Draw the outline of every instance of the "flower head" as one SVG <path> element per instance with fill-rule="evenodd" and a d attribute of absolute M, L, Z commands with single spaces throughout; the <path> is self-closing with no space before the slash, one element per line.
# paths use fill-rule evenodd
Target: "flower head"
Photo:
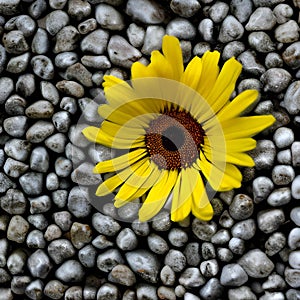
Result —
<path fill-rule="evenodd" d="M 118 207 L 143 196 L 143 202 L 138 214 L 141 221 L 149 220 L 161 210 L 170 195 L 172 195 L 171 216 L 172 221 L 181 221 L 192 212 L 198 219 L 209 220 L 213 217 L 213 210 L 206 192 L 205 186 L 206 182 L 216 191 L 227 191 L 241 186 L 242 176 L 237 166 L 254 166 L 254 161 L 246 152 L 255 148 L 257 142 L 251 137 L 273 124 L 275 120 L 273 116 L 240 116 L 243 112 L 257 100 L 258 94 L 257 90 L 245 90 L 231 101 L 230 97 L 234 90 L 236 82 L 243 66 L 234 58 L 229 59 L 219 71 L 219 52 L 206 52 L 202 58 L 194 57 L 184 69 L 181 48 L 177 38 L 170 36 L 164 36 L 162 46 L 162 52 L 152 51 L 151 62 L 147 67 L 138 62 L 132 64 L 131 79 L 129 83 L 112 76 L 105 76 L 103 85 L 107 103 L 98 107 L 98 112 L 105 119 L 99 128 L 91 126 L 84 129 L 83 133 L 89 140 L 112 148 L 123 149 L 125 153 L 115 158 L 97 163 L 93 172 L 100 173 L 115 172 L 115 174 L 99 185 L 95 195 L 103 196 L 117 190 L 114 205 Z"/>

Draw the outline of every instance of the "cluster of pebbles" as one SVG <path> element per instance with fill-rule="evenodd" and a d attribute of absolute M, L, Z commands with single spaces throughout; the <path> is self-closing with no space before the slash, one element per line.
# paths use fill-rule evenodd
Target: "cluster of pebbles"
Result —
<path fill-rule="evenodd" d="M 300 115 L 300 72 L 299 1 L 269 0 L 235 0 L 227 1 L 201 0 L 0 0 L 0 191 L 0 299 L 53 299 L 142 300 L 169 299 L 200 300 L 228 299 L 293 300 L 300 299 L 300 174 Z M 213 200 L 215 215 L 211 222 L 203 222 L 192 217 L 178 224 L 171 222 L 168 213 L 163 211 L 151 223 L 141 223 L 135 219 L 138 206 L 135 202 L 117 211 L 109 201 L 98 211 L 90 202 L 90 185 L 98 184 L 101 179 L 90 174 L 93 164 L 110 156 L 111 152 L 103 146 L 94 147 L 82 136 L 81 131 L 87 124 L 100 124 L 96 106 L 104 101 L 101 85 L 105 73 L 128 80 L 130 67 L 135 60 L 147 63 L 152 50 L 161 48 L 161 39 L 166 34 L 177 36 L 180 40 L 185 62 L 195 55 L 201 56 L 205 51 L 216 49 L 221 52 L 223 62 L 234 54 L 244 67 L 236 92 L 251 88 L 258 89 L 262 94 L 254 109 L 255 114 L 273 114 L 278 121 L 258 137 L 257 148 L 251 153 L 256 163 L 256 168 L 243 168 L 244 182 L 240 190 L 217 194 Z"/>

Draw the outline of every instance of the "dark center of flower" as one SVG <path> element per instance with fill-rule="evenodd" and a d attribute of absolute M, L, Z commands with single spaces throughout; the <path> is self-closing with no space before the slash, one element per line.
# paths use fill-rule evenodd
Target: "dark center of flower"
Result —
<path fill-rule="evenodd" d="M 149 126 L 146 131 L 146 146 L 152 160 L 157 164 L 159 168 L 171 170 L 189 167 L 194 163 L 199 156 L 199 152 L 204 141 L 204 131 L 201 125 L 187 112 L 173 109 L 165 112 L 155 119 L 151 121 Z"/>

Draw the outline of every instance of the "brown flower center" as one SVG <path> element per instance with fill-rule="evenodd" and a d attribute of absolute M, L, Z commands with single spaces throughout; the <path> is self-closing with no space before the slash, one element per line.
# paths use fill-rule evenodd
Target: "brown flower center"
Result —
<path fill-rule="evenodd" d="M 165 112 L 157 118 L 151 121 L 149 126 L 146 131 L 146 146 L 152 161 L 156 163 L 159 168 L 171 170 L 190 167 L 194 163 L 199 156 L 199 152 L 204 141 L 204 131 L 200 124 L 187 112 L 173 109 Z"/>

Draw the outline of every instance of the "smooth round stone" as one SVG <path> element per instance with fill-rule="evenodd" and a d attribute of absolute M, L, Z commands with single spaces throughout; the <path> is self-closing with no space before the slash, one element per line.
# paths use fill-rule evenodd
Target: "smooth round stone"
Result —
<path fill-rule="evenodd" d="M 10 254 L 7 260 L 7 264 L 6 264 L 9 271 L 12 275 L 16 275 L 24 273 L 24 268 L 26 264 L 27 256 L 25 252 L 21 249 L 17 249 Z"/>
<path fill-rule="evenodd" d="M 293 10 L 292 7 L 286 4 L 278 4 L 273 10 L 273 12 L 276 18 L 278 24 L 283 24 L 290 20 L 293 14 Z"/>
<path fill-rule="evenodd" d="M 250 46 L 259 52 L 266 53 L 270 52 L 275 50 L 275 46 L 268 34 L 262 31 L 258 31 L 260 32 L 252 32 L 248 37 L 248 41 Z"/>
<path fill-rule="evenodd" d="M 295 289 L 290 289 L 286 292 L 286 296 L 288 300 L 298 300 L 296 299 L 300 297 L 300 291 Z"/>
<path fill-rule="evenodd" d="M 88 17 L 91 13 L 91 4 L 88 2 L 80 0 L 71 0 L 69 1 L 68 2 L 68 13 L 71 17 L 76 19 L 78 21 L 82 20 L 83 18 Z"/>
<path fill-rule="evenodd" d="M 269 53 L 268 53 L 265 59 L 265 64 L 268 69 L 273 68 L 279 68 L 283 67 L 283 60 L 281 56 L 277 53 L 273 52 Z"/>
<path fill-rule="evenodd" d="M 160 278 L 163 284 L 169 286 L 170 286 L 174 285 L 176 277 L 175 273 L 170 266 L 166 265 L 161 269 L 160 276 Z"/>
<path fill-rule="evenodd" d="M 55 127 L 59 132 L 63 132 L 64 133 L 68 131 L 70 126 L 71 122 L 70 114 L 66 111 L 59 111 L 52 115 L 52 120 Z"/>
<path fill-rule="evenodd" d="M 155 253 L 158 254 L 162 254 L 166 253 L 169 249 L 169 247 L 165 239 L 164 239 L 160 236 L 154 233 L 151 233 L 147 238 L 148 245 L 150 250 Z"/>
<path fill-rule="evenodd" d="M 227 229 L 221 229 L 215 233 L 211 238 L 211 242 L 214 244 L 222 245 L 227 243 L 230 239 L 230 235 Z"/>
<path fill-rule="evenodd" d="M 298 226 L 300 226 L 300 207 L 294 207 L 291 211 L 290 216 L 291 220 Z"/>
<path fill-rule="evenodd" d="M 32 214 L 43 213 L 48 211 L 51 207 L 51 201 L 50 197 L 46 195 L 44 195 L 34 198 L 28 198 L 28 199 L 30 203 L 30 213 Z"/>
<path fill-rule="evenodd" d="M 14 88 L 14 83 L 12 79 L 8 77 L 1 77 L 0 80 L 0 104 L 6 103 L 5 102 L 11 93 L 13 92 Z"/>
<path fill-rule="evenodd" d="M 7 261 L 7 257 L 8 253 L 9 243 L 7 239 L 5 238 L 1 238 L 0 241 L 0 267 L 2 268 L 6 266 Z"/>
<path fill-rule="evenodd" d="M 31 224 L 36 228 L 40 230 L 44 230 L 48 225 L 48 222 L 46 218 L 43 214 L 36 214 L 34 215 L 27 216 L 29 217 L 27 219 L 30 224 Z"/>
<path fill-rule="evenodd" d="M 169 22 L 166 28 L 166 33 L 169 35 L 175 36 L 179 39 L 191 40 L 195 38 L 196 34 L 196 30 L 192 23 L 186 19 L 182 18 L 175 18 Z"/>
<path fill-rule="evenodd" d="M 284 280 L 280 275 L 276 274 L 272 274 L 268 277 L 267 281 L 264 282 L 262 286 L 263 289 L 266 290 L 272 291 L 273 290 L 282 290 L 286 288 L 286 284 Z"/>
<path fill-rule="evenodd" d="M 124 260 L 120 252 L 116 249 L 110 249 L 108 250 L 100 253 L 97 258 L 97 266 L 100 271 L 108 273 L 109 272 L 117 265 L 120 264 L 124 264 Z M 127 254 L 131 253 L 132 252 L 127 252 Z M 135 270 L 132 267 L 133 271 Z"/>
<path fill-rule="evenodd" d="M 190 41 L 186 41 L 182 40 L 184 41 L 180 41 L 180 46 L 182 50 L 183 62 L 186 63 L 190 61 L 191 57 L 192 49 L 192 45 Z"/>
<path fill-rule="evenodd" d="M 257 297 L 251 290 L 248 286 L 242 286 L 240 287 L 228 290 L 228 299 L 231 300 L 238 300 L 242 298 L 244 298 L 248 300 L 256 300 L 257 298 Z"/>
<path fill-rule="evenodd" d="M 267 7 L 258 7 L 251 15 L 249 20 L 245 27 L 246 30 L 248 31 L 269 30 L 270 30 L 275 26 L 276 22 L 276 18 L 273 13 L 271 9 Z"/>
<path fill-rule="evenodd" d="M 242 220 L 246 219 L 252 215 L 254 207 L 253 202 L 253 200 L 247 195 L 243 194 L 239 194 L 234 197 L 234 198 L 232 202 L 229 207 L 229 212 L 232 217 L 237 220 Z"/>
<path fill-rule="evenodd" d="M 267 257 L 265 253 L 258 249 L 254 249 L 249 251 L 240 258 L 238 262 L 243 268 L 250 277 L 257 278 L 262 278 L 267 277 L 271 273 L 274 268 L 274 265 L 272 261 Z"/>
<path fill-rule="evenodd" d="M 249 18 L 253 10 L 253 4 L 251 0 L 232 0 L 230 4 L 231 12 L 239 21 L 239 22 L 243 23 L 247 21 Z"/>
<path fill-rule="evenodd" d="M 186 258 L 183 253 L 178 250 L 170 249 L 166 256 L 165 257 L 164 263 L 172 268 L 174 272 L 180 272 L 185 268 L 186 264 Z"/>
<path fill-rule="evenodd" d="M 133 286 L 136 282 L 136 278 L 134 274 L 131 270 L 130 268 L 125 265 L 119 264 L 114 267 L 108 275 L 108 279 L 110 282 L 117 283 L 124 286 Z"/>
<path fill-rule="evenodd" d="M 289 187 L 282 187 L 284 188 L 275 189 L 269 196 L 267 200 L 268 204 L 274 207 L 276 207 L 284 205 L 290 202 L 291 200 L 291 191 Z"/>
<path fill-rule="evenodd" d="M 170 228 L 172 224 L 170 218 L 169 212 L 165 211 L 162 211 L 159 213 L 153 218 L 152 223 L 152 228 L 157 231 L 168 231 Z"/>
<path fill-rule="evenodd" d="M 32 170 L 45 173 L 48 170 L 49 166 L 49 155 L 47 151 L 44 147 L 39 146 L 39 147 L 34 148 L 31 154 L 30 161 L 30 167 Z"/>
<path fill-rule="evenodd" d="M 78 57 L 77 53 L 73 52 L 70 52 L 66 51 L 68 52 L 63 52 L 56 55 L 55 60 L 55 64 L 58 68 L 62 68 L 63 69 L 68 67 L 78 62 Z"/>
<path fill-rule="evenodd" d="M 19 295 L 23 295 L 25 292 L 26 287 L 32 280 L 32 278 L 28 276 L 24 276 L 20 275 L 21 276 L 15 276 L 12 278 L 11 285 L 11 290 L 14 294 Z"/>
<path fill-rule="evenodd" d="M 65 291 L 67 290 L 67 286 L 62 284 L 60 281 L 56 280 L 50 280 L 50 282 L 49 280 L 45 286 L 44 291 L 44 293 L 45 295 L 52 299 L 61 299 L 64 295 Z"/>
<path fill-rule="evenodd" d="M 258 228 L 265 233 L 270 233 L 276 231 L 285 221 L 285 217 L 284 212 L 280 209 L 272 209 L 268 210 L 260 211 L 257 216 L 257 220 Z"/>
<path fill-rule="evenodd" d="M 2 41 L 6 51 L 9 53 L 14 54 L 21 54 L 29 50 L 29 47 L 24 36 L 23 32 L 19 30 L 13 30 L 9 32 L 4 34 L 3 37 Z"/>
<path fill-rule="evenodd" d="M 20 191 L 16 189 L 9 189 L 5 195 L 0 198 L 0 202 L 1 208 L 10 214 L 22 214 L 25 212 L 26 208 L 27 201 L 25 198 L 24 194 Z"/>
<path fill-rule="evenodd" d="M 222 285 L 227 286 L 237 286 L 237 287 L 242 285 L 248 281 L 248 276 L 247 274 L 242 267 L 238 264 L 228 264 L 223 267 L 221 274 L 220 281 Z"/>
<path fill-rule="evenodd" d="M 21 73 L 25 71 L 28 65 L 30 57 L 30 54 L 28 53 L 24 53 L 24 54 L 14 57 L 12 57 L 9 61 L 7 65 L 7 71 L 14 74 Z"/>
<path fill-rule="evenodd" d="M 278 165 L 274 167 L 272 171 L 272 178 L 273 182 L 277 185 L 286 185 L 291 183 L 295 177 L 295 173 L 294 169 L 290 166 L 286 165 Z"/>
<path fill-rule="evenodd" d="M 95 16 L 98 23 L 102 28 L 110 30 L 115 30 L 119 31 L 124 29 L 125 25 L 123 17 L 114 7 L 104 3 L 102 4 L 97 5 L 95 12 Z"/>
<path fill-rule="evenodd" d="M 20 94 L 25 97 L 27 97 L 31 96 L 34 92 L 36 88 L 34 75 L 32 74 L 25 74 L 20 76 L 19 76 L 18 80 L 16 84 L 16 91 Z"/>
<path fill-rule="evenodd" d="M 74 81 L 68 80 L 61 80 L 63 81 L 59 81 L 56 85 L 57 89 L 63 93 L 64 93 L 77 98 L 80 98 L 84 96 L 84 89 L 81 84 L 78 83 Z"/>
<path fill-rule="evenodd" d="M 0 288 L 0 293 L 4 298 L 5 299 L 9 300 L 13 300 L 13 296 L 14 297 L 12 293 L 11 288 Z M 10 276 L 7 273 L 8 277 Z M 10 279 L 7 281 L 11 281 Z"/>
<path fill-rule="evenodd" d="M 299 68 L 300 64 L 300 62 L 298 58 L 299 57 L 300 49 L 300 42 L 296 42 L 287 47 L 286 50 L 283 52 L 282 57 L 283 59 L 286 64 L 293 69 L 295 69 Z"/>
<path fill-rule="evenodd" d="M 52 192 L 52 199 L 55 204 L 56 205 L 60 208 L 63 208 L 66 204 L 68 195 L 68 191 L 64 190 L 65 189 L 61 189 Z"/>
<path fill-rule="evenodd" d="M 98 29 L 90 33 L 85 37 L 82 40 L 80 44 L 81 49 L 84 53 L 89 52 L 93 54 L 100 55 L 104 53 L 107 47 L 109 36 L 108 32 L 104 30 L 100 29 Z"/>
<path fill-rule="evenodd" d="M 242 64 L 244 68 L 244 70 L 256 76 L 261 75 L 266 71 L 265 67 L 261 64 L 258 61 L 254 53 L 249 50 L 246 50 L 237 57 L 238 61 L 240 61 Z"/>
<path fill-rule="evenodd" d="M 69 240 L 65 239 L 56 239 L 49 244 L 47 249 L 50 257 L 51 257 L 56 264 L 60 264 L 66 260 L 67 259 L 71 257 L 75 254 L 75 250 L 73 246 Z"/>
<path fill-rule="evenodd" d="M 199 32 L 204 41 L 210 42 L 213 41 L 214 37 L 214 24 L 212 20 L 208 18 L 204 18 L 199 24 L 198 29 Z"/>
<path fill-rule="evenodd" d="M 69 24 L 69 17 L 67 13 L 61 10 L 57 10 L 53 11 L 47 15 L 45 25 L 46 29 L 50 35 L 54 36 L 63 28 Z"/>
<path fill-rule="evenodd" d="M 83 278 L 85 274 L 83 267 L 78 261 L 74 260 L 69 260 L 65 262 L 56 270 L 55 275 L 59 280 L 69 283 L 80 282 Z"/>
<path fill-rule="evenodd" d="M 25 133 L 27 128 L 27 117 L 25 116 L 13 116 L 15 117 L 6 118 L 3 123 L 3 127 L 4 129 L 10 136 L 18 138 L 22 137 Z"/>
<path fill-rule="evenodd" d="M 46 244 L 46 242 L 43 235 L 43 232 L 39 230 L 32 230 L 28 235 L 26 241 L 27 246 L 30 248 L 45 248 Z"/>
<path fill-rule="evenodd" d="M 255 203 L 259 203 L 266 199 L 268 199 L 267 198 L 274 188 L 274 185 L 270 178 L 263 176 L 261 176 L 254 179 L 252 184 L 253 190 L 254 201 Z"/>
<path fill-rule="evenodd" d="M 205 300 L 214 299 L 218 299 L 222 298 L 223 292 L 223 288 L 221 284 L 220 283 L 219 279 L 215 278 L 211 278 L 201 289 L 200 292 L 200 296 Z"/>
<path fill-rule="evenodd" d="M 64 152 L 67 141 L 67 139 L 65 135 L 61 133 L 56 133 L 45 140 L 45 143 L 46 147 L 54 152 L 58 153 L 62 153 Z"/>
<path fill-rule="evenodd" d="M 136 220 L 132 222 L 131 226 L 136 235 L 141 236 L 147 236 L 150 232 L 150 227 L 148 223 L 149 222 L 141 222 L 138 220 Z"/>
<path fill-rule="evenodd" d="M 131 67 L 132 63 L 140 59 L 142 55 L 141 52 L 132 46 L 122 37 L 118 35 L 116 35 L 111 37 L 109 42 L 108 45 L 108 49 L 107 49 L 109 57 L 112 63 L 118 66 L 129 68 Z"/>
<path fill-rule="evenodd" d="M 116 239 L 116 243 L 117 245 L 121 250 L 128 251 L 132 250 L 136 248 L 138 244 L 138 240 L 134 232 L 129 228 L 124 228 L 118 235 Z"/>
<path fill-rule="evenodd" d="M 80 185 L 87 186 L 98 184 L 102 183 L 102 177 L 98 174 L 93 173 L 93 171 L 94 165 L 90 163 L 86 162 L 85 162 L 80 165 L 71 173 L 71 177 L 72 181 Z M 72 168 L 71 162 L 70 160 L 70 164 Z"/>
<path fill-rule="evenodd" d="M 209 8 L 208 13 L 210 17 L 214 23 L 219 23 L 223 21 L 227 15 L 229 11 L 229 6 L 227 3 L 223 2 L 217 2 Z"/>
<path fill-rule="evenodd" d="M 187 244 L 183 252 L 187 260 L 187 264 L 190 266 L 198 266 L 201 260 L 200 253 L 200 247 L 199 243 L 195 242 L 192 242 Z"/>
<path fill-rule="evenodd" d="M 185 287 L 186 288 L 193 288 L 198 287 L 204 284 L 205 283 L 205 279 L 204 278 L 201 274 L 199 268 L 192 267 L 194 268 L 188 268 L 184 270 L 181 274 L 179 278 L 179 283 Z"/>
<path fill-rule="evenodd" d="M 61 237 L 62 233 L 61 229 L 55 224 L 52 224 L 48 226 L 45 232 L 44 237 L 47 242 L 51 242 L 52 240 L 59 239 Z"/>
<path fill-rule="evenodd" d="M 18 30 L 22 31 L 25 37 L 29 37 L 30 36 L 35 32 L 36 28 L 36 24 L 35 22 L 30 16 L 26 15 L 22 15 L 18 16 L 15 23 Z"/>
<path fill-rule="evenodd" d="M 227 228 L 231 228 L 233 226 L 234 222 L 233 218 L 228 214 L 230 213 L 226 210 L 224 210 L 224 211 L 220 217 L 219 219 L 219 223 L 222 227 Z"/>
<path fill-rule="evenodd" d="M 71 143 L 68 143 L 65 148 L 65 153 L 67 158 L 71 160 L 73 164 L 73 166 L 77 166 L 78 165 L 85 159 L 85 155 L 83 151 L 79 148 L 75 146 Z"/>
<path fill-rule="evenodd" d="M 288 244 L 291 249 L 294 250 L 300 246 L 300 228 L 298 228 L 296 227 L 291 230 L 288 237 Z"/>
<path fill-rule="evenodd" d="M 33 2 L 32 3 L 29 7 L 28 11 L 29 15 L 35 19 L 39 19 L 40 16 L 44 13 L 47 8 L 47 4 L 45 0 L 37 0 Z"/>
<path fill-rule="evenodd" d="M 261 77 L 260 79 L 264 85 L 264 91 L 268 91 L 276 93 L 278 93 L 282 91 L 287 87 L 290 82 L 292 78 L 291 74 L 285 70 L 281 68 L 272 68 L 268 70 L 267 70 Z"/>
<path fill-rule="evenodd" d="M 145 31 L 143 27 L 139 26 L 134 23 L 131 23 L 128 27 L 126 32 L 130 43 L 132 45 L 135 47 L 141 47 L 143 44 L 145 35 Z"/>
<path fill-rule="evenodd" d="M 113 246 L 113 243 L 107 240 L 107 239 L 104 235 L 100 235 L 98 236 L 92 241 L 92 245 L 97 248 L 100 249 L 105 249 L 109 247 Z"/>
<path fill-rule="evenodd" d="M 121 228 L 121 227 L 112 217 L 106 216 L 98 212 L 93 215 L 92 220 L 93 227 L 101 234 L 103 234 L 107 236 L 113 236 L 117 234 L 117 233 Z"/>
<path fill-rule="evenodd" d="M 111 67 L 111 63 L 110 62 L 106 56 L 102 55 L 96 56 L 86 55 L 81 58 L 81 63 L 87 67 L 98 69 L 108 69 Z"/>
<path fill-rule="evenodd" d="M 197 236 L 198 239 L 205 241 L 210 241 L 211 237 L 216 233 L 217 229 L 217 225 L 216 223 L 212 221 L 208 222 L 205 222 L 195 218 L 192 223 L 192 229 L 193 233 Z"/>
<path fill-rule="evenodd" d="M 47 277 L 53 266 L 48 256 L 43 250 L 39 249 L 34 252 L 34 253 L 30 255 L 27 261 L 27 265 L 30 272 L 32 276 L 44 279 L 45 278 Z"/>
<path fill-rule="evenodd" d="M 38 54 L 44 54 L 48 51 L 50 46 L 50 42 L 46 30 L 42 29 L 43 28 L 38 28 L 33 38 L 31 46 L 32 52 Z"/>
<path fill-rule="evenodd" d="M 57 226 L 58 225 L 63 231 L 67 231 L 71 228 L 72 222 L 72 216 L 70 212 L 68 211 L 60 211 L 53 214 L 53 219 Z"/>
<path fill-rule="evenodd" d="M 270 140 L 258 140 L 257 143 L 256 149 L 251 151 L 256 167 L 259 170 L 265 169 L 269 169 L 273 166 L 276 154 L 276 149 L 274 143 Z"/>
<path fill-rule="evenodd" d="M 216 259 L 212 259 L 208 260 L 201 262 L 200 266 L 200 270 L 203 276 L 209 278 L 207 277 L 212 277 L 216 276 L 219 271 L 219 267 L 218 263 Z"/>
<path fill-rule="evenodd" d="M 58 91 L 54 85 L 50 82 L 45 81 L 41 81 L 40 86 L 41 92 L 43 97 L 54 105 L 58 104 L 60 97 Z"/>
<path fill-rule="evenodd" d="M 43 55 L 37 55 L 31 59 L 31 63 L 33 70 L 33 71 L 35 74 L 43 79 L 48 80 L 53 79 L 54 75 L 54 67 L 51 61 L 47 56 Z"/>
<path fill-rule="evenodd" d="M 87 125 L 85 124 L 78 124 L 77 126 L 75 125 L 71 125 L 69 131 L 69 138 L 72 143 L 78 147 L 86 147 L 90 142 L 83 136 L 82 131 L 83 129 L 87 127 Z"/>
<path fill-rule="evenodd" d="M 163 8 L 156 2 L 148 0 L 141 0 L 137 2 L 134 0 L 131 0 L 127 1 L 125 13 L 130 16 L 133 18 L 131 19 L 147 24 L 157 24 L 161 23 L 165 20 L 166 16 L 166 14 Z"/>
<path fill-rule="evenodd" d="M 293 269 L 289 267 L 288 266 L 285 270 L 285 274 L 284 272 L 286 282 L 292 287 L 295 288 L 299 288 L 300 286 L 300 270 L 298 269 Z"/>
<path fill-rule="evenodd" d="M 68 67 L 66 71 L 65 75 L 67 79 L 73 79 L 77 81 L 83 85 L 87 87 L 92 87 L 93 83 L 92 82 L 92 73 L 87 70 L 81 63 L 77 63 Z"/>
<path fill-rule="evenodd" d="M 77 43 L 78 39 L 79 41 L 80 35 L 78 31 L 75 27 L 70 25 L 70 26 L 63 27 L 57 34 L 56 37 L 56 44 L 55 44 L 53 52 L 56 53 L 72 51 L 78 47 Z"/>
<path fill-rule="evenodd" d="M 117 300 L 119 295 L 119 291 L 117 287 L 117 286 L 114 285 L 110 283 L 104 283 L 99 289 L 97 293 L 97 299 L 106 299 Z"/>
<path fill-rule="evenodd" d="M 219 261 L 226 262 L 230 262 L 233 258 L 233 254 L 231 250 L 226 248 L 218 248 L 217 251 L 217 257 L 221 260 Z"/>
<path fill-rule="evenodd" d="M 68 288 L 65 293 L 65 299 L 80 299 L 82 296 L 83 290 L 81 286 L 73 286 L 69 288 Z"/>
<path fill-rule="evenodd" d="M 246 219 L 248 220 L 241 221 L 235 224 L 232 228 L 231 232 L 233 237 L 240 238 L 244 240 L 248 240 L 252 238 L 255 234 L 256 230 L 256 225 L 254 220 L 252 219 Z"/>
<path fill-rule="evenodd" d="M 85 120 L 89 122 L 99 122 L 98 106 L 100 106 L 96 102 L 89 98 L 82 98 L 78 100 L 79 106 L 82 112 L 82 114 Z"/>
<path fill-rule="evenodd" d="M 234 17 L 230 15 L 229 14 L 224 20 L 221 25 L 220 31 L 219 35 L 218 40 L 223 43 L 226 43 L 240 39 L 243 35 L 244 31 L 244 29 L 241 23 Z"/>
<path fill-rule="evenodd" d="M 78 257 L 82 265 L 89 268 L 94 267 L 96 259 L 97 251 L 92 245 L 87 245 L 78 252 Z"/>
<path fill-rule="evenodd" d="M 146 32 L 143 45 L 141 52 L 146 55 L 150 55 L 152 51 L 159 49 L 161 49 L 162 41 L 162 39 L 165 34 L 165 29 L 161 26 L 155 26 L 151 25 L 153 26 L 148 26 Z"/>
<path fill-rule="evenodd" d="M 49 0 L 49 4 L 51 8 L 56 9 L 63 9 L 65 6 L 67 2 L 67 0 Z"/>
<path fill-rule="evenodd" d="M 213 244 L 212 243 L 204 242 L 203 244 L 202 242 L 201 248 L 201 252 L 203 259 L 207 260 L 210 259 L 215 258 L 216 256 L 215 248 Z"/>
<path fill-rule="evenodd" d="M 299 37 L 299 29 L 300 29 L 296 21 L 292 20 L 278 26 L 275 30 L 275 37 L 278 42 L 285 43 L 290 43 L 298 41 Z"/>
<path fill-rule="evenodd" d="M 265 244 L 266 253 L 268 256 L 272 256 L 276 254 L 282 250 L 286 245 L 286 238 L 284 234 L 279 232 L 275 232 L 269 237 Z"/>
<path fill-rule="evenodd" d="M 170 4 L 170 7 L 174 13 L 179 15 L 179 16 L 187 18 L 191 17 L 197 13 L 201 7 L 198 1 L 194 0 L 172 0 Z"/>
<path fill-rule="evenodd" d="M 299 167 L 300 165 L 300 142 L 294 142 L 291 147 L 292 161 L 292 163 L 294 167 Z"/>
<path fill-rule="evenodd" d="M 26 108 L 25 113 L 29 118 L 37 119 L 44 118 L 49 118 L 53 115 L 54 111 L 54 109 L 53 105 L 49 101 L 43 100 L 38 100 L 31 105 Z"/>
<path fill-rule="evenodd" d="M 275 143 L 278 148 L 284 148 L 290 146 L 294 141 L 294 135 L 293 131 L 289 128 L 285 127 L 281 127 L 277 129 L 274 134 L 273 139 Z"/>
<path fill-rule="evenodd" d="M 168 238 L 169 240 L 172 245 L 176 247 L 181 247 L 185 245 L 188 240 L 188 236 L 186 232 L 181 229 L 177 228 L 173 228 L 169 231 Z"/>
<path fill-rule="evenodd" d="M 28 195 L 34 196 L 38 195 L 42 193 L 43 183 L 43 177 L 42 173 L 31 172 L 27 172 L 29 173 L 26 173 L 19 178 L 19 182 L 24 192 Z"/>
<path fill-rule="evenodd" d="M 157 294 L 160 299 L 167 299 L 174 300 L 176 299 L 176 295 L 174 289 L 168 287 L 162 286 L 160 286 L 157 291 Z"/>
<path fill-rule="evenodd" d="M 84 35 L 90 32 L 95 30 L 97 27 L 97 23 L 96 19 L 92 18 L 91 18 L 82 22 L 78 25 L 78 29 L 79 33 Z"/>
<path fill-rule="evenodd" d="M 71 173 L 72 169 L 72 162 L 68 159 L 64 157 L 61 157 L 57 158 L 54 165 L 55 171 L 56 174 L 60 177 L 66 177 Z"/>

